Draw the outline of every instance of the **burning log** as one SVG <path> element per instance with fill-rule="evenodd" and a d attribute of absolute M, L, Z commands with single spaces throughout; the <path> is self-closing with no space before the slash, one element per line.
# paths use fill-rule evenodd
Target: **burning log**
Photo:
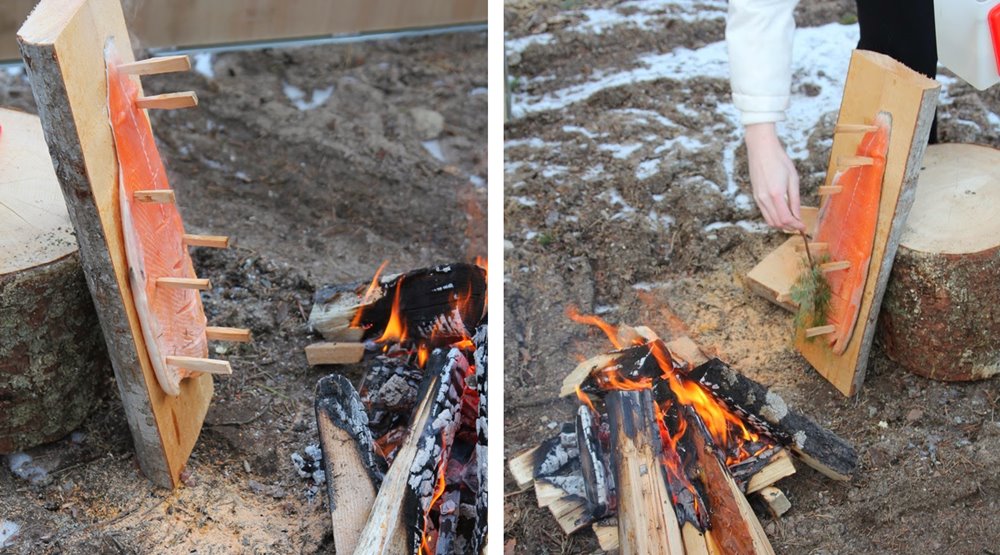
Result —
<path fill-rule="evenodd" d="M 687 375 L 701 384 L 716 397 L 725 402 L 728 406 L 746 416 L 751 423 L 760 428 L 790 449 L 809 466 L 835 480 L 850 480 L 857 467 L 858 457 L 855 449 L 843 439 L 820 426 L 810 418 L 793 410 L 777 393 L 736 371 L 718 359 L 713 359 L 692 369 Z"/>
<path fill-rule="evenodd" d="M 317 384 L 315 407 L 333 527 L 333 537 L 337 553 L 353 553 L 357 545 L 359 534 L 365 523 L 375 499 L 378 484 L 382 481 L 384 469 L 379 466 L 374 447 L 374 442 L 368 424 L 368 416 L 359 395 L 347 379 L 339 375 L 323 377 Z"/>
<path fill-rule="evenodd" d="M 576 434 L 588 511 L 596 518 L 602 518 L 615 509 L 615 487 L 613 479 L 608 470 L 609 465 L 598 437 L 599 431 L 599 423 L 595 420 L 592 409 L 585 405 L 581 405 L 578 410 L 576 421 Z"/>
<path fill-rule="evenodd" d="M 488 371 L 488 326 L 484 319 L 473 338 L 473 343 L 476 347 L 473 360 L 476 370 L 476 382 L 478 397 L 478 417 L 476 423 L 476 431 L 477 435 L 476 452 L 478 467 L 478 482 L 479 494 L 476 507 L 476 520 L 471 553 L 479 553 L 484 549 L 488 531 L 487 523 L 488 509 Z"/>
<path fill-rule="evenodd" d="M 486 270 L 473 264 L 457 263 L 413 271 L 383 280 L 377 274 L 370 284 L 360 283 L 322 287 L 316 294 L 309 319 L 310 326 L 329 341 L 354 342 L 393 336 L 398 339 L 405 333 L 408 338 L 426 340 L 434 346 L 441 346 L 470 337 L 484 315 L 486 292 Z"/>
<path fill-rule="evenodd" d="M 658 423 L 653 411 L 652 393 L 648 390 L 618 390 L 607 393 L 606 402 L 613 441 L 612 458 L 618 495 L 618 527 L 620 548 L 623 554 L 684 554 L 684 542 L 668 488 L 667 477 L 660 462 L 663 456 Z"/>

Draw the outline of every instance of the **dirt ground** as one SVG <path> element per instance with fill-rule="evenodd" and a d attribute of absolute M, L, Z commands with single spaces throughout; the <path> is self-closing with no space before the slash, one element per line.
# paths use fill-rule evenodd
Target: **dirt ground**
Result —
<path fill-rule="evenodd" d="M 73 437 L 28 452 L 48 476 L 37 484 L 20 479 L 5 468 L 0 473 L 0 519 L 21 528 L 3 553 L 334 553 L 324 490 L 298 475 L 290 457 L 318 440 L 312 404 L 316 381 L 334 368 L 308 368 L 301 348 L 314 341 L 305 324 L 314 290 L 320 285 L 368 279 L 384 259 L 392 272 L 486 255 L 486 32 L 472 31 L 353 44 L 274 47 L 196 57 L 199 73 L 143 78 L 148 93 L 195 90 L 201 102 L 198 109 L 153 113 L 154 130 L 189 231 L 231 235 L 237 246 L 225 251 L 197 250 L 196 271 L 215 286 L 203 296 L 210 324 L 251 328 L 255 342 L 215 353 L 232 361 L 233 377 L 216 380 L 215 397 L 187 470 L 186 486 L 172 492 L 156 488 L 139 474 L 126 421 L 108 366 L 108 395 Z M 26 77 L 14 69 L 0 75 L 0 104 L 35 111 Z M 347 367 L 341 371 L 356 379 L 361 368 Z"/>
<path fill-rule="evenodd" d="M 786 400 L 853 443 L 862 457 L 859 473 L 851 483 L 834 483 L 801 464 L 797 474 L 778 483 L 793 504 L 784 518 L 763 523 L 778 554 L 928 553 L 985 554 L 999 552 L 1000 426 L 995 414 L 1000 398 L 996 381 L 948 385 L 913 376 L 888 360 L 878 346 L 872 351 L 866 383 L 857 396 L 847 400 L 808 366 L 791 345 L 792 316 L 749 292 L 743 278 L 756 262 L 786 239 L 783 234 L 762 229 L 760 214 L 750 200 L 745 153 L 732 118 L 728 80 L 710 64 L 696 70 L 709 76 L 634 78 L 657 68 L 644 61 L 675 52 L 697 61 L 723 39 L 725 2 L 711 0 L 632 2 L 506 0 L 505 18 L 514 116 L 505 132 L 505 459 L 554 435 L 556 424 L 571 420 L 577 401 L 556 399 L 561 380 L 579 360 L 610 348 L 599 331 L 571 323 L 563 314 L 569 304 L 617 323 L 645 324 L 665 334 L 673 313 L 685 322 L 696 340 L 751 377 L 774 387 Z M 537 508 L 533 492 L 516 492 L 508 472 L 505 487 L 505 545 L 515 553 L 589 553 L 599 549 L 592 533 L 585 529 L 567 538 L 547 510 Z M 979 93 L 945 73 L 939 120 L 942 141 L 987 143 L 1000 148 L 1000 89 Z M 828 158 L 833 121 L 842 86 L 816 71 L 795 74 L 793 106 L 832 94 L 835 100 L 802 137 L 803 156 L 794 160 L 803 179 L 804 204 L 815 205 Z M 821 32 L 836 35 L 856 20 L 852 0 L 802 2 L 796 15 L 800 30 L 832 24 Z"/>

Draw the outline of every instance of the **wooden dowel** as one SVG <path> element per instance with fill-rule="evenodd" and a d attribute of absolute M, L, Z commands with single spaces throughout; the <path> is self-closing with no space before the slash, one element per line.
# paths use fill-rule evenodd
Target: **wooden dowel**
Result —
<path fill-rule="evenodd" d="M 809 242 L 809 248 L 811 252 L 821 251 L 828 249 L 828 243 L 824 242 Z M 805 245 L 800 242 L 795 245 L 796 251 L 805 251 Z"/>
<path fill-rule="evenodd" d="M 224 360 L 182 356 L 167 356 L 166 359 L 167 364 L 194 371 L 212 374 L 216 374 L 229 375 L 233 373 L 229 362 Z"/>
<path fill-rule="evenodd" d="M 171 93 L 145 97 L 136 98 L 136 104 L 139 108 L 146 109 L 177 109 L 195 107 L 199 103 L 195 92 L 191 91 Z"/>
<path fill-rule="evenodd" d="M 141 190 L 133 192 L 133 197 L 136 201 L 141 202 L 164 204 L 171 204 L 175 202 L 175 195 L 173 189 L 158 189 L 156 190 Z"/>
<path fill-rule="evenodd" d="M 206 327 L 206 336 L 208 340 L 239 342 L 251 342 L 251 337 L 250 330 L 242 328 L 222 327 L 211 327 Z"/>
<path fill-rule="evenodd" d="M 210 281 L 204 278 L 188 278 L 162 277 L 156 280 L 157 285 L 170 288 L 186 289 L 207 290 L 211 288 Z"/>
<path fill-rule="evenodd" d="M 229 244 L 229 236 L 223 236 L 201 235 L 189 234 L 183 234 L 183 241 L 186 245 L 191 246 L 217 248 L 228 248 Z"/>
<path fill-rule="evenodd" d="M 813 337 L 833 333 L 836 331 L 836 327 L 833 325 L 826 325 L 820 326 L 805 329 L 805 337 Z"/>
<path fill-rule="evenodd" d="M 837 158 L 837 167 L 847 167 L 868 166 L 874 164 L 874 159 L 870 157 L 860 156 L 842 156 Z"/>
<path fill-rule="evenodd" d="M 851 265 L 850 261 L 835 261 L 821 264 L 820 267 L 823 272 L 830 272 L 844 270 L 848 269 Z"/>
<path fill-rule="evenodd" d="M 843 188 L 842 186 L 820 186 L 818 190 L 820 196 L 827 196 L 837 194 L 842 192 Z"/>
<path fill-rule="evenodd" d="M 834 133 L 838 134 L 843 133 L 864 133 L 876 131 L 879 128 L 875 125 L 863 124 L 837 124 L 834 129 Z"/>
<path fill-rule="evenodd" d="M 190 58 L 186 55 L 156 57 L 124 64 L 118 66 L 118 70 L 125 74 L 136 75 L 151 75 L 185 71 L 189 71 L 191 68 Z"/>

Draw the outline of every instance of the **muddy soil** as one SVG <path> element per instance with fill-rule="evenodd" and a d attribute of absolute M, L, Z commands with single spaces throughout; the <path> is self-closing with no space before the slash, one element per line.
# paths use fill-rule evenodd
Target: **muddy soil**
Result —
<path fill-rule="evenodd" d="M 28 452 L 48 476 L 35 484 L 0 469 L 0 519 L 21 527 L 4 553 L 334 553 L 325 491 L 298 475 L 290 455 L 318 441 L 312 405 L 316 380 L 335 369 L 358 379 L 360 367 L 308 368 L 302 348 L 315 340 L 305 324 L 314 290 L 321 285 L 368 279 L 384 259 L 392 272 L 486 255 L 486 33 L 479 31 L 351 44 L 277 47 L 215 54 L 199 61 L 199 73 L 144 78 L 148 93 L 195 90 L 201 102 L 199 109 L 153 113 L 153 126 L 185 221 L 191 232 L 229 234 L 236 246 L 226 251 L 197 250 L 194 261 L 199 275 L 212 279 L 213 289 L 202 297 L 211 324 L 251 328 L 255 341 L 249 345 L 213 345 L 214 355 L 232 361 L 233 377 L 216 380 L 215 397 L 187 469 L 185 486 L 171 492 L 153 487 L 138 471 L 128 428 L 109 366 L 106 398 L 73 437 Z M 0 75 L 0 104 L 35 111 L 26 77 L 13 70 Z"/>
<path fill-rule="evenodd" d="M 779 483 L 793 504 L 789 514 L 763 523 L 777 553 L 992 553 L 1000 537 L 996 500 L 1000 494 L 1000 424 L 994 414 L 1000 400 L 996 380 L 965 384 L 944 384 L 913 376 L 889 361 L 878 346 L 873 350 L 864 387 L 855 398 L 846 399 L 809 367 L 791 346 L 792 316 L 748 291 L 743 279 L 748 270 L 787 237 L 765 229 L 750 196 L 744 147 L 733 147 L 731 160 L 725 159 L 734 133 L 728 80 L 722 77 L 660 78 L 631 82 L 610 79 L 614 72 L 645 69 L 639 55 L 701 48 L 723 39 L 725 2 L 631 2 L 506 1 L 505 16 L 514 115 L 505 132 L 505 455 L 507 459 L 555 434 L 557 424 L 571 419 L 576 401 L 556 399 L 561 380 L 579 360 L 610 348 L 600 332 L 574 324 L 562 315 L 570 304 L 614 322 L 645 324 L 666 335 L 677 316 L 696 340 L 748 375 L 777 389 L 790 403 L 855 444 L 861 455 L 861 469 L 853 482 L 835 483 L 801 465 L 798 474 Z M 599 550 L 594 535 L 585 529 L 567 538 L 547 510 L 538 509 L 533 492 L 517 492 L 508 473 L 505 488 L 505 545 L 515 553 L 589 553 Z M 1000 145 L 1000 90 L 978 93 L 945 72 L 939 119 L 941 140 Z M 803 204 L 816 205 L 815 191 L 825 173 L 836 103 L 818 115 L 804 155 L 795 161 L 803 182 Z M 854 24 L 854 1 L 802 2 L 796 15 L 800 28 Z M 801 96 L 816 97 L 828 83 L 797 78 L 794 86 Z M 568 101 L 583 85 L 603 80 L 604 86 Z M 540 109 L 539 99 L 552 101 L 552 109 Z"/>

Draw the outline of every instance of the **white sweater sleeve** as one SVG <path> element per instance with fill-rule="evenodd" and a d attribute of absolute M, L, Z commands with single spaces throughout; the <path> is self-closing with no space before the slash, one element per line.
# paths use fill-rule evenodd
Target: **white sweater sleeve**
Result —
<path fill-rule="evenodd" d="M 793 13 L 798 0 L 730 0 L 726 28 L 726 39 L 730 63 L 731 85 L 734 104 L 742 113 L 743 125 L 784 120 L 790 97 L 792 48 L 795 25 Z"/>

